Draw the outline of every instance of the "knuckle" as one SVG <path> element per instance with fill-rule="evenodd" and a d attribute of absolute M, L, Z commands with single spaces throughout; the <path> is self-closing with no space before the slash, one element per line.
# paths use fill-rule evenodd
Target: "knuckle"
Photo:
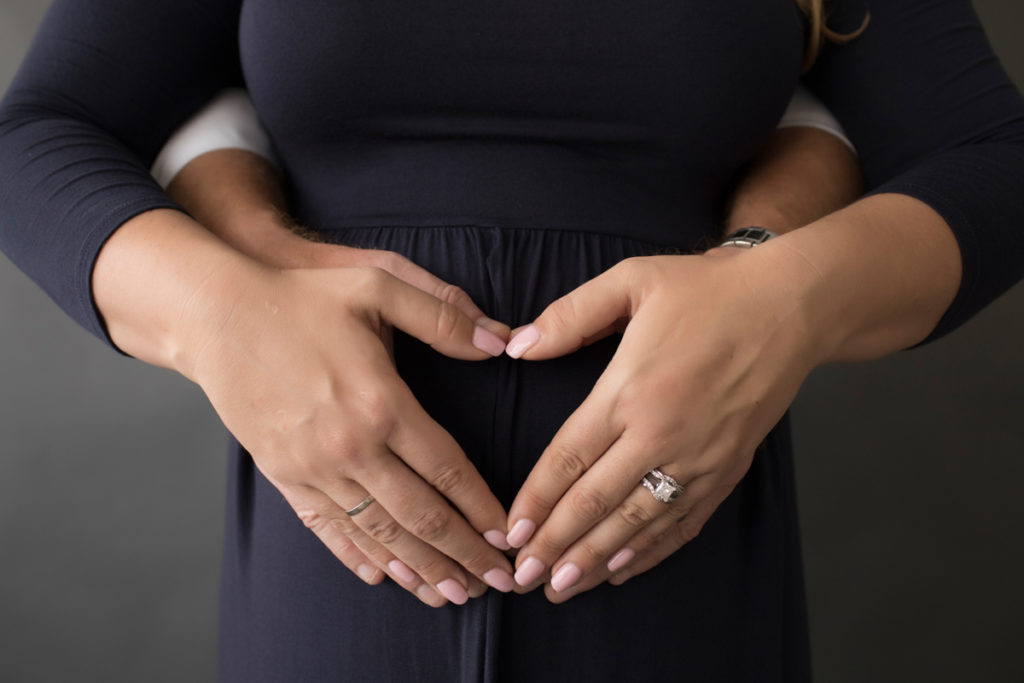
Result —
<path fill-rule="evenodd" d="M 587 469 L 587 465 L 579 449 L 571 444 L 563 441 L 554 446 L 551 455 L 551 460 L 553 468 L 558 475 L 565 480 L 573 481 L 579 479 Z"/>
<path fill-rule="evenodd" d="M 471 298 L 468 295 L 461 287 L 448 283 L 442 283 L 434 296 L 444 302 L 457 306 L 466 302 Z"/>
<path fill-rule="evenodd" d="M 466 487 L 468 480 L 467 474 L 462 468 L 455 464 L 449 464 L 441 467 L 434 475 L 431 482 L 435 489 L 449 499 L 456 496 Z"/>
<path fill-rule="evenodd" d="M 397 418 L 392 403 L 392 399 L 382 387 L 364 389 L 358 392 L 353 399 L 352 409 L 362 430 L 379 442 L 386 441 L 396 426 Z"/>
<path fill-rule="evenodd" d="M 635 528 L 643 527 L 652 521 L 652 515 L 642 506 L 626 500 L 617 510 L 620 517 L 623 522 L 630 527 Z"/>
<path fill-rule="evenodd" d="M 437 309 L 437 313 L 435 329 L 437 339 L 441 340 L 454 338 L 458 330 L 461 317 L 461 312 L 452 304 L 445 301 L 441 301 Z"/>
<path fill-rule="evenodd" d="M 349 531 L 354 523 L 348 518 L 336 517 L 327 518 L 326 528 L 343 536 L 347 539 Z"/>
<path fill-rule="evenodd" d="M 406 263 L 406 259 L 396 252 L 383 250 L 375 250 L 375 263 L 378 267 L 391 273 L 396 274 L 404 268 Z"/>
<path fill-rule="evenodd" d="M 315 531 L 322 526 L 323 518 L 318 512 L 310 508 L 295 509 L 295 511 L 298 517 L 305 527 Z"/>
<path fill-rule="evenodd" d="M 576 298 L 570 294 L 563 297 L 551 304 L 544 313 L 544 317 L 548 318 L 549 323 L 553 324 L 558 329 L 564 329 L 571 328 L 577 318 L 577 309 Z"/>
<path fill-rule="evenodd" d="M 443 580 L 448 572 L 447 564 L 439 553 L 432 552 L 427 554 L 410 567 L 426 581 L 430 583 L 435 583 L 439 580 Z"/>
<path fill-rule="evenodd" d="M 372 266 L 357 266 L 352 269 L 352 273 L 356 280 L 354 284 L 359 291 L 370 293 L 378 293 L 383 291 L 390 275 L 382 268 L 372 264 Z"/>
<path fill-rule="evenodd" d="M 574 512 L 581 517 L 588 520 L 602 519 L 607 515 L 609 506 L 607 502 L 602 495 L 585 488 L 580 488 L 579 490 L 575 490 L 570 494 L 569 501 Z"/>
<path fill-rule="evenodd" d="M 433 542 L 446 536 L 451 526 L 451 518 L 447 511 L 437 507 L 431 507 L 419 512 L 413 520 L 411 526 L 412 532 L 420 538 L 428 542 Z"/>
<path fill-rule="evenodd" d="M 598 564 L 607 557 L 607 552 L 596 546 L 591 541 L 581 541 L 578 545 L 578 549 L 587 559 L 587 563 Z"/>
<path fill-rule="evenodd" d="M 540 550 L 539 556 L 544 557 L 556 558 L 562 553 L 565 548 L 565 544 L 559 539 L 550 535 L 545 534 L 537 536 L 532 542 L 536 544 Z"/>
<path fill-rule="evenodd" d="M 394 543 L 402 535 L 402 529 L 394 519 L 379 519 L 368 522 L 364 530 L 368 536 L 377 542 L 383 545 L 388 545 Z"/>

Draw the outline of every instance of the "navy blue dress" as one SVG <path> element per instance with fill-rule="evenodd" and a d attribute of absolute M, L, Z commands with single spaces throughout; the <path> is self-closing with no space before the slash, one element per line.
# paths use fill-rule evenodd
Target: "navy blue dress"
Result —
<path fill-rule="evenodd" d="M 92 264 L 105 239 L 124 221 L 149 208 L 174 207 L 145 171 L 166 137 L 183 119 L 226 86 L 245 82 L 281 156 L 290 180 L 291 206 L 299 221 L 342 243 L 396 250 L 467 292 L 492 316 L 516 325 L 531 320 L 549 302 L 628 256 L 692 250 L 716 231 L 731 181 L 772 131 L 799 77 L 806 27 L 793 0 L 638 0 L 525 0 L 402 2 L 391 0 L 57 0 L 0 111 L 0 246 L 77 321 L 107 340 L 88 288 Z M 302 524 L 237 444 L 231 460 L 221 614 L 221 676 L 224 681 L 616 681 L 655 677 L 704 681 L 800 682 L 811 678 L 788 424 L 781 422 L 760 448 L 751 470 L 693 543 L 622 587 L 603 586 L 555 607 L 538 592 L 525 596 L 490 593 L 461 607 L 427 608 L 392 583 L 370 588 L 350 574 Z M 930 339 L 954 329 L 1022 276 L 1024 209 L 1024 105 L 991 52 L 968 0 L 874 2 L 869 30 L 848 47 L 829 46 L 806 82 L 838 117 L 859 151 L 871 191 L 909 194 L 936 208 L 955 232 L 965 262 L 961 291 Z M 582 401 L 616 348 L 612 338 L 558 360 L 528 364 L 504 358 L 471 364 L 446 358 L 399 334 L 395 349 L 399 370 L 430 414 L 454 435 L 506 506 L 562 421 Z M 849 0 L 837 4 L 831 25 L 842 30 L 858 26 L 866 6 Z"/>

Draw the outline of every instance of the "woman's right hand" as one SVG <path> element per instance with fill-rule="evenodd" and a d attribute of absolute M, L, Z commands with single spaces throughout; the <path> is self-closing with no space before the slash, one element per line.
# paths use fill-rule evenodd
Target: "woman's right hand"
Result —
<path fill-rule="evenodd" d="M 202 387 L 226 426 L 252 456 L 259 470 L 278 488 L 302 520 L 343 562 L 352 555 L 348 536 L 363 534 L 374 542 L 363 549 L 400 584 L 414 591 L 428 605 L 444 603 L 434 590 L 453 602 L 463 603 L 471 586 L 467 571 L 501 591 L 513 588 L 510 561 L 482 537 L 500 538 L 507 522 L 504 510 L 453 438 L 427 415 L 397 374 L 386 345 L 392 324 L 442 353 L 465 360 L 480 360 L 502 353 L 504 340 L 477 325 L 461 310 L 376 267 L 283 270 L 264 268 L 230 286 L 230 312 L 196 345 L 199 351 L 189 359 L 190 377 Z M 356 516 L 345 515 L 369 495 L 376 500 Z M 420 576 L 432 589 L 417 588 Z"/>

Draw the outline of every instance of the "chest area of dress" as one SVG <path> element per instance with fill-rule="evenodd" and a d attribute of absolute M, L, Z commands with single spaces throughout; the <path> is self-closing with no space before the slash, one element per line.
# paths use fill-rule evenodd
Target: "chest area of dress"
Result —
<path fill-rule="evenodd" d="M 276 136 L 287 139 L 316 134 L 322 142 L 336 135 L 419 136 L 473 136 L 568 142 L 598 140 L 687 146 L 698 140 L 722 140 L 771 127 L 787 101 L 797 78 L 803 46 L 803 25 L 793 0 L 596 0 L 245 0 L 239 37 L 246 80 L 263 118 Z"/>

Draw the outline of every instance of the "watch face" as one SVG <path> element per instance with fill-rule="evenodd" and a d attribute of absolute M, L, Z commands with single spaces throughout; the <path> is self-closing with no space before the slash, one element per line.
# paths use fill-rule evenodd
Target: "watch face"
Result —
<path fill-rule="evenodd" d="M 726 237 L 721 246 L 733 246 L 743 248 L 751 248 L 779 235 L 765 228 L 757 227 L 746 227 L 735 231 Z"/>

